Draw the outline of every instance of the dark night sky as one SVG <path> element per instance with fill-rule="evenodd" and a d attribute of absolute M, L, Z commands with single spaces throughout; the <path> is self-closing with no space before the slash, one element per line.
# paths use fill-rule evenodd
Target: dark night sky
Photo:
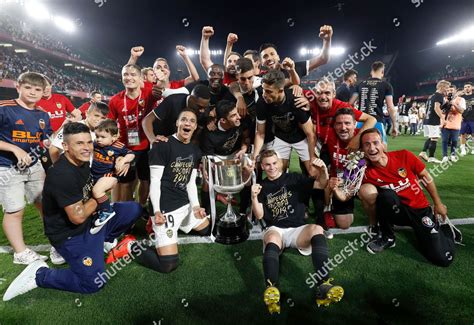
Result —
<path fill-rule="evenodd" d="M 236 50 L 242 52 L 250 48 L 257 49 L 262 42 L 273 42 L 278 46 L 281 57 L 290 56 L 297 60 L 301 58 L 298 51 L 303 46 L 311 47 L 320 46 L 321 42 L 317 35 L 321 24 L 331 24 L 334 29 L 333 45 L 344 45 L 348 52 L 338 60 L 346 59 L 347 54 L 357 51 L 364 42 L 374 38 L 378 54 L 399 51 L 399 58 L 393 69 L 396 79 L 406 87 L 410 87 L 409 80 L 431 68 L 430 63 L 435 62 L 437 57 L 445 56 L 456 49 L 433 49 L 435 42 L 459 29 L 474 24 L 474 0 L 424 0 L 417 9 L 411 0 L 396 1 L 382 0 L 361 1 L 351 0 L 329 1 L 242 1 L 177 1 L 107 0 L 101 8 L 92 0 L 63 1 L 57 0 L 44 1 L 50 7 L 56 7 L 57 14 L 62 13 L 81 22 L 80 30 L 69 38 L 70 43 L 93 45 L 123 63 L 127 60 L 131 46 L 140 44 L 146 48 L 141 65 L 151 65 L 155 57 L 161 56 L 168 57 L 174 66 L 178 61 L 174 49 L 175 44 L 181 44 L 198 49 L 202 25 L 213 25 L 216 33 L 211 40 L 211 48 L 224 49 L 227 33 L 232 32 L 239 34 L 239 42 L 235 45 Z M 343 3 L 342 10 L 338 10 L 337 3 Z M 394 18 L 400 22 L 399 27 L 395 26 Z M 474 49 L 472 42 L 469 47 Z M 193 62 L 198 63 L 197 57 Z"/>

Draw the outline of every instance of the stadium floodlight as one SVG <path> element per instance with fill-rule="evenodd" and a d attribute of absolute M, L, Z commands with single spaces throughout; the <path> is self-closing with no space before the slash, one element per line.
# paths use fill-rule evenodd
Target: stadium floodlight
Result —
<path fill-rule="evenodd" d="M 75 23 L 71 20 L 67 18 L 59 16 L 55 16 L 53 19 L 54 22 L 57 27 L 66 32 L 71 33 L 75 32 L 76 31 L 76 27 Z"/>
<path fill-rule="evenodd" d="M 35 0 L 28 0 L 24 5 L 24 7 L 28 15 L 32 18 L 36 20 L 47 20 L 51 19 L 49 11 L 45 5 L 39 1 Z"/>
<path fill-rule="evenodd" d="M 302 47 L 300 50 L 300 54 L 301 56 L 314 55 L 312 56 L 317 55 L 321 53 L 321 49 L 319 48 L 307 49 L 306 47 Z M 347 50 L 343 47 L 337 46 L 333 47 L 331 47 L 330 52 L 331 55 L 341 55 L 345 53 L 346 51 Z"/>
<path fill-rule="evenodd" d="M 13 45 L 14 44 L 8 43 L 0 43 L 0 47 L 12 47 Z"/>
<path fill-rule="evenodd" d="M 347 50 L 343 47 L 339 47 L 341 46 L 337 47 L 331 47 L 330 54 L 333 55 L 341 55 L 345 53 L 346 51 Z"/>
<path fill-rule="evenodd" d="M 26 49 L 15 49 L 15 51 L 14 49 L 15 53 L 26 53 L 29 51 Z"/>
<path fill-rule="evenodd" d="M 73 66 L 73 64 L 71 63 L 64 63 L 64 66 L 67 67 Z"/>
<path fill-rule="evenodd" d="M 452 36 L 449 37 L 441 40 L 436 43 L 437 46 L 445 45 L 450 43 L 457 42 L 462 42 L 473 41 L 474 39 L 474 25 L 473 25 Z"/>

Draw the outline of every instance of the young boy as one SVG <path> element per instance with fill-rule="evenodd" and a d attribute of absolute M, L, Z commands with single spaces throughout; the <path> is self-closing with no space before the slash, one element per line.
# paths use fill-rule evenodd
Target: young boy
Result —
<path fill-rule="evenodd" d="M 410 135 L 416 135 L 417 133 L 418 117 L 418 113 L 416 109 L 411 109 L 409 113 L 410 132 Z"/>
<path fill-rule="evenodd" d="M 95 129 L 96 140 L 94 142 L 94 151 L 91 169 L 91 175 L 95 184 L 92 190 L 93 197 L 98 201 L 98 217 L 90 231 L 93 234 L 97 233 L 115 213 L 111 206 L 107 191 L 110 191 L 117 183 L 117 177 L 126 175 L 135 156 L 132 151 L 126 148 L 124 144 L 118 141 L 119 135 L 118 127 L 116 122 L 107 118 L 99 124 Z"/>
<path fill-rule="evenodd" d="M 30 72 L 20 74 L 16 86 L 19 96 L 16 100 L 10 100 L 0 101 L 0 123 L 1 127 L 0 134 L 0 203 L 4 210 L 3 230 L 14 251 L 13 263 L 27 265 L 39 259 L 46 260 L 47 258 L 27 248 L 24 242 L 22 228 L 22 222 L 25 205 L 24 196 L 41 211 L 41 197 L 45 176 L 45 172 L 39 159 L 42 150 L 41 141 L 49 142 L 48 137 L 52 134 L 48 114 L 36 106 L 37 102 L 41 99 L 47 82 L 41 74 Z"/>

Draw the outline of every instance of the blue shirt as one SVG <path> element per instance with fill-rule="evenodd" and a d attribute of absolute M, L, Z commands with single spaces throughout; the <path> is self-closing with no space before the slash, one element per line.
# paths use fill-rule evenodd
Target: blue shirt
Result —
<path fill-rule="evenodd" d="M 40 141 L 47 139 L 52 133 L 49 116 L 46 112 L 41 109 L 37 108 L 30 110 L 21 106 L 14 100 L 4 100 L 0 102 L 0 140 L 19 147 L 32 156 L 32 165 L 37 162 L 43 149 Z M 5 167 L 10 167 L 17 164 L 18 161 L 12 152 L 0 150 L 0 166 Z"/>
<path fill-rule="evenodd" d="M 118 157 L 127 155 L 128 154 L 134 154 L 131 150 L 127 149 L 123 143 L 117 141 L 108 146 L 102 147 L 98 146 L 96 142 L 94 142 L 94 152 L 92 165 L 91 169 L 91 173 L 94 180 L 95 181 L 104 176 L 114 176 L 115 162 Z"/>

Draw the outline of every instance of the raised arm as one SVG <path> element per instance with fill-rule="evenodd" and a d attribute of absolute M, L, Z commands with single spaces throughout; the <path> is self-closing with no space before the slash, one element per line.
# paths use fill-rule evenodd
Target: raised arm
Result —
<path fill-rule="evenodd" d="M 142 46 L 135 46 L 137 47 L 132 47 L 130 53 L 131 51 L 131 54 L 127 64 L 136 64 L 138 60 L 138 59 L 144 52 L 144 47 Z"/>
<path fill-rule="evenodd" d="M 202 36 L 200 46 L 200 62 L 204 70 L 207 71 L 210 66 L 214 64 L 213 63 L 211 59 L 209 47 L 209 39 L 214 35 L 214 31 L 212 26 L 204 26 L 202 30 Z"/>
<path fill-rule="evenodd" d="M 226 65 L 226 61 L 231 52 L 232 52 L 234 43 L 236 43 L 238 40 L 238 35 L 233 33 L 229 33 L 227 39 L 226 47 L 225 50 L 224 54 L 223 63 L 224 67 Z"/>
<path fill-rule="evenodd" d="M 323 46 L 321 51 L 319 55 L 310 59 L 309 62 L 309 69 L 308 73 L 320 66 L 328 63 L 330 59 L 330 55 L 331 43 L 333 32 L 332 26 L 328 25 L 323 25 L 325 26 L 320 27 L 320 31 L 319 36 L 323 41 Z"/>
<path fill-rule="evenodd" d="M 185 80 L 184 84 L 186 85 L 192 82 L 199 80 L 199 75 L 196 68 L 194 64 L 189 57 L 184 46 L 180 45 L 176 45 L 176 49 L 183 60 L 188 70 L 189 74 L 190 75 L 185 78 Z"/>

